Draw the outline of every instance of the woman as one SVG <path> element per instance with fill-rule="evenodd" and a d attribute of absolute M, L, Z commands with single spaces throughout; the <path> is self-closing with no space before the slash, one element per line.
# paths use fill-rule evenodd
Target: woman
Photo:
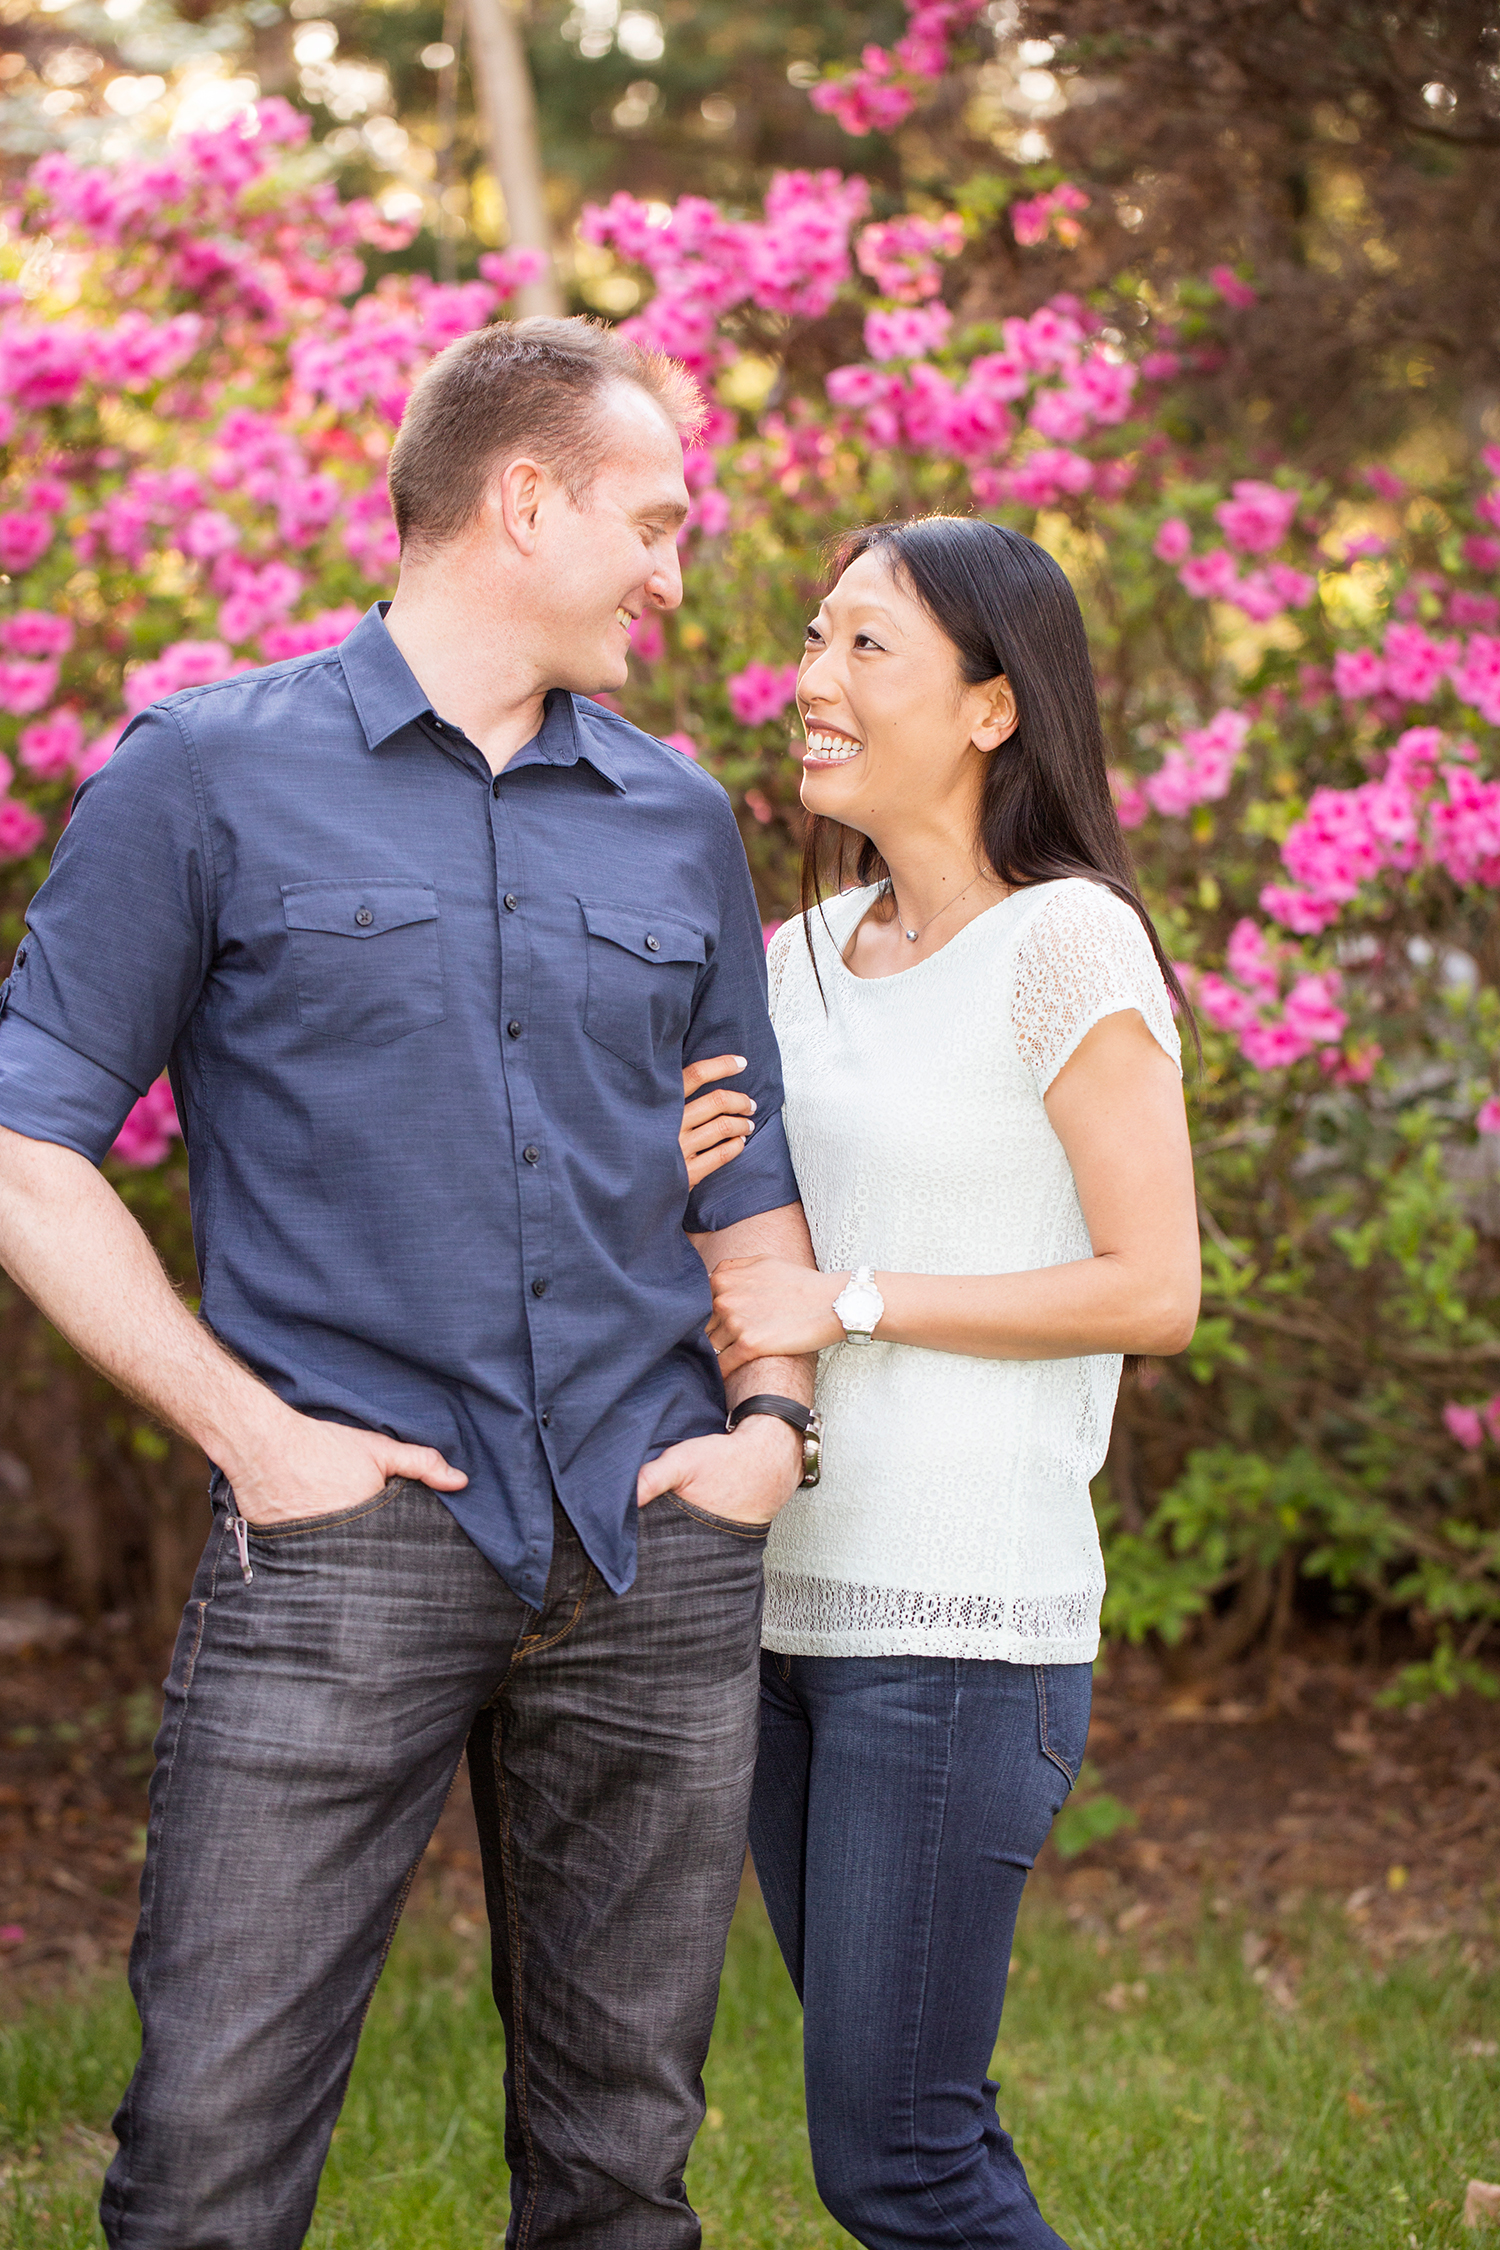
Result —
<path fill-rule="evenodd" d="M 1081 615 L 1063 572 L 1033 541 L 978 521 L 935 518 L 866 530 L 846 540 L 798 673 L 809 841 L 803 917 L 780 930 L 769 951 L 772 1009 L 786 1069 L 786 1125 L 821 1271 L 755 1258 L 718 1266 L 710 1335 L 726 1372 L 759 1355 L 820 1351 L 823 1481 L 789 1501 L 768 1539 L 761 1748 L 752 1817 L 753 1856 L 778 1941 L 804 2005 L 808 2114 L 819 2192 L 848 2231 L 865 2245 L 1054 2246 L 987 2083 L 1023 1882 L 1084 1757 L 1103 1574 L 1088 1486 L 1106 1451 L 1122 1355 L 1177 1352 L 1193 1333 L 1199 1286 L 1195 1201 L 1171 1004 L 1186 1005 L 1134 887 L 1107 785 L 1101 728 Z M 819 867 L 852 861 L 861 886 L 820 901 Z M 715 1133 L 705 1095 L 684 1126 L 700 1162 Z M 746 1119 L 723 1109 L 717 1145 L 736 1154 Z"/>

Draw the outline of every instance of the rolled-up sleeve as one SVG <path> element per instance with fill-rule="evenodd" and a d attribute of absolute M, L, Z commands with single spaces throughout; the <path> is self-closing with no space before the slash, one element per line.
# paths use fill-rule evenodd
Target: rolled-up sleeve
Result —
<path fill-rule="evenodd" d="M 798 1202 L 799 1194 L 782 1123 L 783 1089 L 779 1051 L 768 1013 L 766 968 L 759 911 L 737 828 L 726 799 L 720 820 L 718 857 L 720 912 L 717 942 L 698 989 L 684 1054 L 685 1063 L 724 1053 L 744 1054 L 748 1067 L 741 1076 L 723 1083 L 750 1095 L 756 1102 L 755 1130 L 738 1156 L 706 1179 L 690 1194 L 684 1226 L 692 1233 L 716 1232 L 742 1219 Z"/>
<path fill-rule="evenodd" d="M 156 707 L 137 717 L 109 763 L 82 785 L 46 881 L 28 910 L 28 928 L 0 997 L 0 1124 L 23 1136 L 68 1147 L 98 1164 L 109 1150 L 130 1108 L 163 1071 L 198 999 L 213 956 L 214 884 L 200 782 L 185 725 L 171 708 Z"/>

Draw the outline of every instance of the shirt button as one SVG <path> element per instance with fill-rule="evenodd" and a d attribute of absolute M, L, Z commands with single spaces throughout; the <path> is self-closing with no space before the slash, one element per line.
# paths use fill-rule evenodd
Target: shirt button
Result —
<path fill-rule="evenodd" d="M 660 951 L 659 940 L 653 935 L 648 934 L 645 939 L 645 943 L 648 950 L 655 952 Z"/>
<path fill-rule="evenodd" d="M 548 1282 L 546 1277 L 539 1277 L 534 1278 L 531 1284 L 531 1289 L 534 1296 L 540 1298 L 546 1295 L 548 1288 Z"/>
<path fill-rule="evenodd" d="M 369 927 L 374 919 L 372 910 L 367 906 L 360 906 L 356 911 L 354 917 L 355 923 L 362 928 Z"/>
<path fill-rule="evenodd" d="M 497 776 L 492 780 L 492 794 L 495 798 L 499 797 L 501 790 L 501 777 Z"/>
<path fill-rule="evenodd" d="M 535 1144 L 530 1144 L 525 1147 L 523 1151 L 524 1160 L 531 1165 L 536 1165 L 539 1161 L 541 1152 Z"/>
<path fill-rule="evenodd" d="M 517 909 L 518 901 L 514 893 L 508 892 L 504 895 L 503 904 L 506 910 L 513 912 Z"/>
<path fill-rule="evenodd" d="M 550 1412 L 544 1411 L 539 1415 L 540 1423 L 543 1428 L 549 1428 L 551 1420 Z"/>
<path fill-rule="evenodd" d="M 513 1039 L 521 1036 L 522 1026 L 518 1019 L 511 1019 L 507 1025 L 507 1033 Z"/>

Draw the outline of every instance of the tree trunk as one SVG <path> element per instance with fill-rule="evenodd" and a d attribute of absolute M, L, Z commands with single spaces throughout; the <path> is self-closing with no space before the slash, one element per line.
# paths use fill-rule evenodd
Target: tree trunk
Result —
<path fill-rule="evenodd" d="M 545 201 L 534 91 L 518 22 L 509 0 L 466 0 L 473 68 L 493 170 L 506 207 L 510 246 L 541 250 L 550 260 L 544 276 L 516 292 L 518 315 L 561 314 L 563 305 L 551 259 L 551 241 Z"/>

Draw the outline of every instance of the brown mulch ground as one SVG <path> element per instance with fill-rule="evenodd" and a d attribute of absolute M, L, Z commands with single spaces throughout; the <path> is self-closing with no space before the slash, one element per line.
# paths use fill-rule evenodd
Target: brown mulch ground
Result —
<path fill-rule="evenodd" d="M 1314 1642 L 1280 1662 L 1273 1693 L 1249 1671 L 1197 1697 L 1172 1693 L 1146 1656 L 1118 1653 L 1097 1685 L 1089 1755 L 1101 1786 L 1133 1810 L 1137 1823 L 1065 1864 L 1049 1848 L 1037 1880 L 1086 1925 L 1158 1935 L 1195 1924 L 1202 1908 L 1272 1925 L 1318 1894 L 1332 1899 L 1377 1954 L 1453 1937 L 1472 1966 L 1494 1961 L 1500 1924 L 1500 1708 L 1469 1694 L 1410 1715 L 1375 1707 L 1384 1676 L 1332 1658 Z M 133 1926 L 150 1754 L 166 1652 L 128 1636 L 99 1636 L 66 1653 L 9 1657 L 0 1676 L 0 2005 L 123 1958 Z M 484 1918 L 472 1818 L 460 1783 L 430 1850 L 416 1897 L 466 1927 Z"/>

